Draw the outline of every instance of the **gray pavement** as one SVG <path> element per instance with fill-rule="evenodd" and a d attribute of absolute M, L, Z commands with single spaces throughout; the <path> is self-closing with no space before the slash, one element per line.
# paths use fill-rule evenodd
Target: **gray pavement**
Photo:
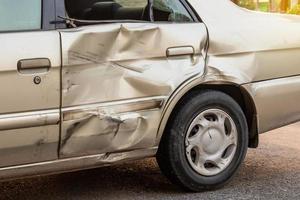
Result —
<path fill-rule="evenodd" d="M 219 199 L 295 199 L 300 199 L 300 123 L 270 132 L 261 136 L 260 148 L 253 150 L 249 150 L 245 163 L 235 178 L 224 188 L 216 191 L 199 193 L 185 193 L 180 190 L 171 184 L 166 179 L 160 172 L 154 159 L 149 159 L 117 166 L 108 167 L 80 172 L 57 175 L 0 183 L 0 199 L 11 199 L 15 200 L 20 199 L 39 199 L 43 200 L 52 199 L 80 199 L 84 200 L 101 199 L 174 199 L 182 200 Z"/>

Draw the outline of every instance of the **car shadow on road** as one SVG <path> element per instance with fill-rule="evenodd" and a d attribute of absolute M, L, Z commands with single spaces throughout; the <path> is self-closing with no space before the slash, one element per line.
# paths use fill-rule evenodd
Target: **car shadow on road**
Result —
<path fill-rule="evenodd" d="M 87 195 L 96 196 L 100 193 L 102 198 L 115 199 L 118 195 L 122 196 L 128 194 L 128 192 L 134 194 L 145 193 L 166 193 L 179 194 L 184 192 L 170 183 L 161 173 L 154 159 L 146 159 L 146 160 L 127 163 L 126 164 L 81 171 L 49 176 L 45 176 L 0 183 L 0 199 L 65 199 L 62 197 L 78 198 L 82 196 L 86 198 Z"/>
<path fill-rule="evenodd" d="M 0 183 L 0 199 L 11 199 L 15 200 L 22 199 L 84 199 L 153 199 L 174 198 L 178 199 L 186 197 L 186 193 L 170 183 L 161 173 L 154 158 L 119 165 L 57 175 L 32 178 Z M 211 196 L 232 196 L 232 194 L 244 196 L 249 195 L 249 191 L 258 194 L 262 191 L 264 191 L 263 195 L 274 195 L 274 187 L 279 196 L 293 187 L 298 185 L 299 175 L 299 163 L 290 164 L 290 158 L 280 154 L 282 152 L 278 146 L 263 146 L 262 149 L 254 150 L 250 151 L 244 164 L 239 172 L 230 183 L 220 190 L 195 194 L 189 194 L 198 198 L 201 197 L 205 198 Z M 284 147 L 283 151 L 296 153 L 294 149 L 289 149 Z M 285 183 L 289 180 L 289 184 Z"/>

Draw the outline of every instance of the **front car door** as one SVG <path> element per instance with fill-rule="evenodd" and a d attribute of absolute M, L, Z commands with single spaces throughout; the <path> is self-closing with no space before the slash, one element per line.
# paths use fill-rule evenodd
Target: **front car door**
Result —
<path fill-rule="evenodd" d="M 157 0 L 153 1 L 141 0 L 137 1 L 133 4 L 131 0 L 99 1 L 92 6 L 86 4 L 81 6 L 83 10 L 68 11 L 69 17 L 87 20 L 106 20 L 99 24 L 61 30 L 63 66 L 62 73 L 62 124 L 60 156 L 62 158 L 131 150 L 151 148 L 155 146 L 156 136 L 162 113 L 163 105 L 176 89 L 185 81 L 202 73 L 204 69 L 204 61 L 203 50 L 206 44 L 207 34 L 205 26 L 193 15 L 184 2 L 177 0 L 167 1 Z M 113 23 L 106 23 L 110 19 Z M 77 0 L 73 3 L 81 2 Z"/>
<path fill-rule="evenodd" d="M 0 167 L 2 167 L 46 161 L 57 159 L 57 153 L 59 137 L 60 97 L 60 68 L 61 64 L 60 51 L 60 37 L 58 32 L 54 30 L 55 27 L 49 23 L 55 17 L 54 0 L 0 0 L 0 89 L 1 93 L 0 116 Z"/>

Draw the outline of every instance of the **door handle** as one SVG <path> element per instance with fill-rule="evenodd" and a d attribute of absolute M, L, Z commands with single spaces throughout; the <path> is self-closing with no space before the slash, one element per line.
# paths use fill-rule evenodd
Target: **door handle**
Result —
<path fill-rule="evenodd" d="M 173 56 L 177 56 L 190 55 L 194 55 L 195 53 L 195 51 L 193 47 L 191 46 L 183 46 L 181 47 L 172 47 L 167 49 L 167 55 L 168 57 Z"/>
<path fill-rule="evenodd" d="M 32 59 L 27 59 L 19 60 L 17 66 L 19 72 L 25 74 L 43 73 L 48 72 L 51 66 L 51 63 L 49 59 L 47 58 L 36 58 Z"/>

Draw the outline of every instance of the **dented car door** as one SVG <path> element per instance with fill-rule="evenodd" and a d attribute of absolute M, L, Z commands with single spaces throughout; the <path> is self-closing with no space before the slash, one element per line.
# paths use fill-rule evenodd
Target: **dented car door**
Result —
<path fill-rule="evenodd" d="M 182 82 L 203 72 L 204 68 L 204 58 L 202 54 L 206 43 L 206 29 L 203 23 L 170 24 L 166 23 L 116 23 L 112 24 L 105 24 L 83 27 L 61 31 L 63 59 L 62 82 L 62 102 L 63 110 L 60 156 L 65 157 L 113 152 L 133 149 L 148 148 L 155 146 L 156 133 L 162 114 L 161 108 L 164 103 Z"/>

